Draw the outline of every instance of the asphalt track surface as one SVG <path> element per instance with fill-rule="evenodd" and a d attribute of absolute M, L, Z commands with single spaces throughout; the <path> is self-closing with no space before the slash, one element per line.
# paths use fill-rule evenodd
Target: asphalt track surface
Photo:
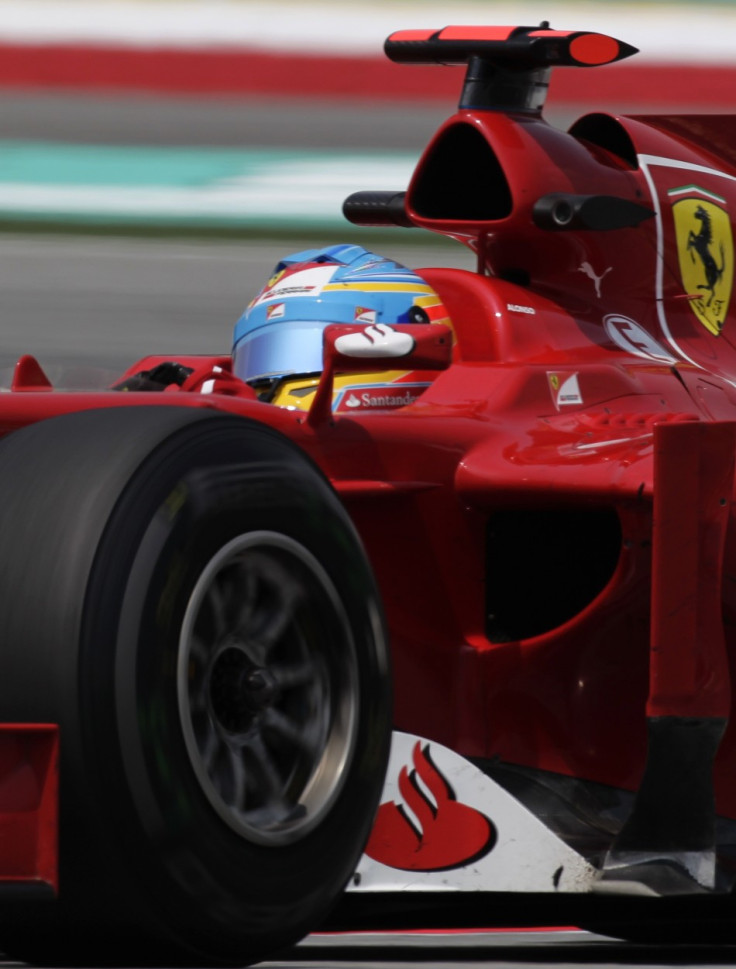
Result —
<path fill-rule="evenodd" d="M 571 928 L 567 929 L 503 930 L 453 933 L 433 932 L 405 934 L 385 933 L 309 937 L 285 959 L 260 963 L 270 969 L 328 969 L 407 969 L 418 966 L 439 969 L 458 967 L 466 969 L 530 969 L 551 965 L 564 969 L 587 966 L 597 969 L 629 965 L 655 969 L 667 966 L 733 966 L 736 961 L 736 946 L 677 946 L 632 944 Z"/>
<path fill-rule="evenodd" d="M 0 90 L 0 137 L 5 138 L 119 145 L 191 145 L 297 147 L 416 148 L 419 152 L 442 121 L 455 110 L 455 103 L 406 106 L 379 102 L 360 103 L 359 108 L 347 100 L 308 101 L 278 97 L 159 97 L 119 94 L 98 97 L 88 93 L 71 94 L 48 91 Z"/>
<path fill-rule="evenodd" d="M 259 969 L 415 969 L 419 966 L 429 969 L 539 969 L 552 965 L 560 969 L 611 969 L 623 966 L 635 966 L 641 969 L 664 969 L 668 967 L 723 969 L 736 965 L 736 946 L 680 946 L 631 944 L 571 928 L 560 930 L 499 930 L 453 933 L 430 931 L 422 933 L 370 933 L 310 936 L 294 949 L 276 959 L 258 963 Z M 10 969 L 23 964 L 0 960 L 0 967 Z"/>
<path fill-rule="evenodd" d="M 72 93 L 49 90 L 0 89 L 0 138 L 119 145 L 215 145 L 225 147 L 343 147 L 374 149 L 416 149 L 419 153 L 442 122 L 456 110 L 456 100 L 418 104 L 377 101 L 354 102 L 339 98 L 320 100 L 268 96 L 166 97 L 139 94 L 111 93 L 103 97 L 87 92 Z M 550 102 L 544 112 L 549 123 L 564 128 L 592 107 Z M 641 114 L 641 103 L 616 105 L 617 110 Z"/>
<path fill-rule="evenodd" d="M 411 103 L 372 101 L 354 102 L 347 98 L 315 99 L 288 98 L 281 96 L 156 96 L 115 92 L 102 97 L 89 92 L 70 93 L 51 90 L 0 89 L 0 138 L 114 145 L 215 145 L 223 147 L 336 148 L 361 148 L 378 150 L 413 149 L 420 153 L 440 124 L 456 110 L 456 97 L 445 102 Z M 577 118 L 596 109 L 593 104 L 558 104 L 550 97 L 543 114 L 552 125 L 565 129 Z M 639 101 L 605 106 L 606 113 L 675 113 L 671 103 L 644 105 Z M 688 104 L 687 113 L 700 113 L 701 108 Z M 703 104 L 702 112 L 714 110 Z"/>

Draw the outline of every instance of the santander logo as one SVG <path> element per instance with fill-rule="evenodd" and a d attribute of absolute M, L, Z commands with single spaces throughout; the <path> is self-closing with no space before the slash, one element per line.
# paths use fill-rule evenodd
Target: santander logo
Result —
<path fill-rule="evenodd" d="M 461 867 L 484 856 L 491 851 L 497 841 L 497 832 L 493 823 L 479 811 L 457 801 L 451 786 L 431 761 L 429 746 L 417 742 L 412 753 L 413 771 L 403 766 L 399 772 L 398 785 L 404 805 L 389 801 L 381 805 L 365 852 L 372 859 L 387 866 L 408 871 L 438 871 Z"/>

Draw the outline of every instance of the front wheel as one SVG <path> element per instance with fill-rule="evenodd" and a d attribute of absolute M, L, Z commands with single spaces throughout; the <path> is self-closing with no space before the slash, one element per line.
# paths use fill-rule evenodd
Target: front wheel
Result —
<path fill-rule="evenodd" d="M 0 717 L 5 720 L 59 723 L 61 740 L 60 894 L 57 902 L 0 908 L 0 948 L 20 958 L 43 963 L 118 964 L 256 961 L 299 938 L 320 920 L 350 878 L 369 831 L 383 780 L 390 730 L 388 661 L 379 601 L 360 543 L 342 506 L 315 466 L 283 436 L 256 422 L 188 408 L 147 406 L 88 411 L 40 422 L 8 437 L 0 445 L 0 640 Z"/>
<path fill-rule="evenodd" d="M 354 751 L 360 697 L 357 658 L 348 615 L 333 581 L 309 548 L 280 532 L 257 530 L 239 535 L 220 548 L 204 568 L 192 591 L 184 615 L 177 660 L 177 687 L 180 718 L 189 760 L 201 787 L 217 814 L 240 836 L 259 845 L 285 845 L 300 840 L 327 816 L 345 780 L 345 766 Z"/>

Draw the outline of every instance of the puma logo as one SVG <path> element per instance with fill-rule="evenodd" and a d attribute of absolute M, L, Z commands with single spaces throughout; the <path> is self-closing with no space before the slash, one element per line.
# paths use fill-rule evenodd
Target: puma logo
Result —
<path fill-rule="evenodd" d="M 601 275 L 597 275 L 589 262 L 584 261 L 577 270 L 584 273 L 587 277 L 593 281 L 597 298 L 601 298 L 601 283 L 603 279 L 612 269 L 609 265 Z"/>

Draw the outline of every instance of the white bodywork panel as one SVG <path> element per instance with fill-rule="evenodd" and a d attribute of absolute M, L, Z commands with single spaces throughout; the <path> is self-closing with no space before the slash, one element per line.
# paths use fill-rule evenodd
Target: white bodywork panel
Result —
<path fill-rule="evenodd" d="M 462 756 L 431 740 L 394 731 L 386 782 L 373 832 L 348 891 L 370 892 L 395 891 L 470 891 L 583 893 L 589 891 L 597 870 L 568 846 L 511 795 Z"/>

